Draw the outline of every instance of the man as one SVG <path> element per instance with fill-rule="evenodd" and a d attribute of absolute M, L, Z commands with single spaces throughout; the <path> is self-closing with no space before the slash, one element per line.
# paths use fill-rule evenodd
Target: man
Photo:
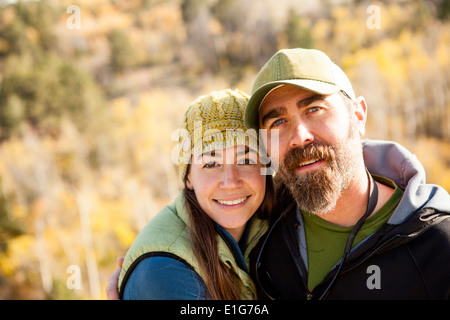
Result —
<path fill-rule="evenodd" d="M 252 261 L 252 276 L 260 290 L 261 298 L 282 299 L 450 299 L 450 196 L 444 189 L 438 186 L 425 184 L 425 174 L 421 165 L 413 155 L 397 144 L 378 141 L 362 141 L 367 113 L 367 105 L 362 97 L 356 98 L 349 80 L 341 69 L 319 50 L 289 49 L 279 51 L 266 63 L 257 76 L 245 114 L 246 127 L 268 131 L 264 142 L 271 159 L 280 165 L 276 177 L 280 182 L 279 209 L 268 233 L 254 253 Z M 271 150 L 272 137 L 279 139 L 278 150 Z"/>

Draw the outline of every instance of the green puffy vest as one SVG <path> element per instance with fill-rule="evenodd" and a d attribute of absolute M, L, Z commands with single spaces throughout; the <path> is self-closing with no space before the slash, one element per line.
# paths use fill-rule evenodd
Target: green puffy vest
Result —
<path fill-rule="evenodd" d="M 125 256 L 119 280 L 119 290 L 123 290 L 127 279 L 144 254 L 155 252 L 166 252 L 174 254 L 181 258 L 191 266 L 199 275 L 202 279 L 204 278 L 193 253 L 189 238 L 188 223 L 188 216 L 185 204 L 183 193 L 181 192 L 172 204 L 165 207 L 147 224 L 139 234 Z M 229 247 L 221 237 L 217 234 L 218 248 L 220 257 L 238 276 L 240 280 L 241 295 L 241 299 L 246 300 L 257 299 L 255 285 L 250 277 L 246 272 L 239 268 Z M 249 254 L 263 234 L 267 231 L 268 225 L 266 220 L 262 220 L 254 216 L 248 223 L 250 223 L 246 250 L 243 254 L 248 267 L 250 266 L 249 259 Z"/>

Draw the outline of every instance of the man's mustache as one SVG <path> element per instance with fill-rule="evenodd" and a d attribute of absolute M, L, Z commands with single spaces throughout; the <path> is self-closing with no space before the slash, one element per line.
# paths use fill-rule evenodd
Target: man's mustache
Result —
<path fill-rule="evenodd" d="M 335 160 L 335 152 L 333 147 L 327 144 L 320 142 L 314 142 L 309 144 L 304 147 L 297 147 L 292 149 L 288 151 L 283 162 L 283 166 L 288 172 L 292 172 L 299 167 L 301 163 L 308 161 L 315 160 L 322 160 L 331 162 L 331 161 Z"/>

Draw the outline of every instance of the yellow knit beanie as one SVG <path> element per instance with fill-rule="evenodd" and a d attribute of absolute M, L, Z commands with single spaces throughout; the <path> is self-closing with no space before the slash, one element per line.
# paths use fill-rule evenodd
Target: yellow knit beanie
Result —
<path fill-rule="evenodd" d="M 249 98 L 248 95 L 239 90 L 224 89 L 226 90 L 214 91 L 198 98 L 189 106 L 185 114 L 179 136 L 178 155 L 179 177 L 184 182 L 187 167 L 191 160 L 192 155 L 196 156 L 212 150 L 226 148 L 239 145 L 245 145 L 256 151 L 258 150 L 258 142 L 256 131 L 252 129 L 248 131 L 244 125 L 244 112 Z"/>

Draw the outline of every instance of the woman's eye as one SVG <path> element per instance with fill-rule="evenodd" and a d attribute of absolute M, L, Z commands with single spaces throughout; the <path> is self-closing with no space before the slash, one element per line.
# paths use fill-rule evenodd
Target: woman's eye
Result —
<path fill-rule="evenodd" d="M 210 161 L 206 163 L 205 163 L 203 167 L 203 168 L 207 168 L 207 169 L 216 167 L 217 165 L 218 167 L 218 163 L 215 161 Z"/>

